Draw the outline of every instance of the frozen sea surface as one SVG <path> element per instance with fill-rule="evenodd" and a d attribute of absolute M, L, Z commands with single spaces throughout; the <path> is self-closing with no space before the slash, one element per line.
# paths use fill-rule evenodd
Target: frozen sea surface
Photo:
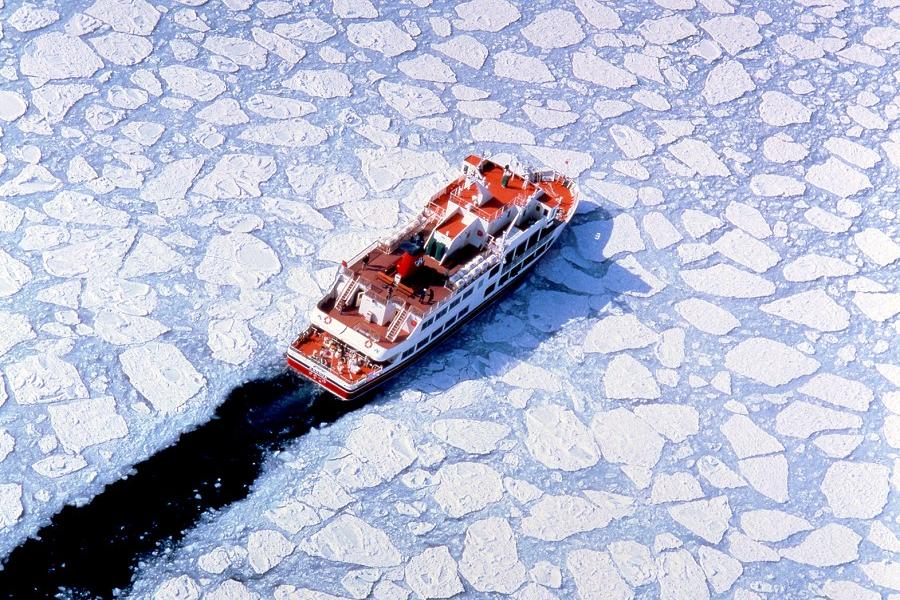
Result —
<path fill-rule="evenodd" d="M 468 153 L 516 155 L 522 165 L 547 165 L 578 177 L 585 198 L 569 231 L 523 286 L 386 389 L 373 402 L 270 453 L 247 497 L 209 516 L 137 570 L 132 596 L 169 599 L 274 597 L 278 599 L 499 597 L 542 598 L 877 598 L 900 594 L 900 320 L 900 229 L 898 223 L 900 5 L 891 0 L 852 4 L 839 0 L 735 5 L 724 0 L 521 2 L 189 0 L 154 5 L 143 0 L 25 3 L 0 0 L 0 129 L 0 366 L 0 556 L 7 557 L 67 504 L 82 504 L 209 418 L 239 383 L 270 374 L 340 261 L 417 211 Z"/>

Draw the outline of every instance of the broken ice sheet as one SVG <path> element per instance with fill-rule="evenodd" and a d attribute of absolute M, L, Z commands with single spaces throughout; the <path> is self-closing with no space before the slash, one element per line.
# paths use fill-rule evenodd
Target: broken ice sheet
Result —
<path fill-rule="evenodd" d="M 578 0 L 568 6 L 505 0 L 415 1 L 399 8 L 366 0 L 341 0 L 298 8 L 285 1 L 184 2 L 167 10 L 143 0 L 97 0 L 69 12 L 25 2 L 9 8 L 4 32 L 15 37 L 0 94 L 0 165 L 1 295 L 4 430 L 0 450 L 7 473 L 25 473 L 23 483 L 0 478 L 0 547 L 4 556 L 60 504 L 100 492 L 87 475 L 119 472 L 176 435 L 200 424 L 237 382 L 258 376 L 281 355 L 275 338 L 292 336 L 338 264 L 427 200 L 461 158 L 472 152 L 501 153 L 576 176 L 584 200 L 575 224 L 524 285 L 452 342 L 471 364 L 462 376 L 452 361 L 413 371 L 379 401 L 297 442 L 310 468 L 269 462 L 247 498 L 203 523 L 161 563 L 149 563 L 137 573 L 136 596 L 377 597 L 515 594 L 523 598 L 591 596 L 789 597 L 804 589 L 839 599 L 897 591 L 897 566 L 857 541 L 876 522 L 896 521 L 895 466 L 882 456 L 898 443 L 896 415 L 886 413 L 900 376 L 891 352 L 900 302 L 892 273 L 900 255 L 890 185 L 897 162 L 896 101 L 889 82 L 896 16 L 883 2 L 847 7 L 838 2 L 760 8 L 710 0 L 663 0 L 627 5 Z M 55 481 L 51 502 L 33 500 Z M 112 444 L 120 448 L 106 464 L 99 457 Z"/>

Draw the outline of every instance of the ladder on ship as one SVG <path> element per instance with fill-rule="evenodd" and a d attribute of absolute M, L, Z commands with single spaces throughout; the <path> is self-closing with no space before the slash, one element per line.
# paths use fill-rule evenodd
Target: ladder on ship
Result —
<path fill-rule="evenodd" d="M 387 333 L 387 340 L 392 342 L 396 340 L 409 313 L 410 307 L 409 303 L 405 303 L 403 307 L 398 312 L 390 326 Z"/>
<path fill-rule="evenodd" d="M 335 305 L 335 308 L 340 311 L 346 304 L 356 287 L 359 276 L 357 275 L 348 281 L 347 285 L 343 289 Z"/>

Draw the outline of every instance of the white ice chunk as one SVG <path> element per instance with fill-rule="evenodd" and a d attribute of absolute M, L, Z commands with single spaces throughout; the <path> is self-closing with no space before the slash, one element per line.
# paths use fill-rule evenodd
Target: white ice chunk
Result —
<path fill-rule="evenodd" d="M 796 142 L 788 135 L 784 133 L 779 133 L 775 135 L 767 138 L 763 141 L 763 154 L 768 160 L 782 164 L 801 160 L 809 154 L 808 148 L 801 143 Z"/>
<path fill-rule="evenodd" d="M 416 119 L 446 112 L 446 107 L 435 92 L 426 88 L 400 83 L 395 83 L 387 81 L 382 81 L 377 88 L 386 103 L 407 119 Z"/>
<path fill-rule="evenodd" d="M 772 387 L 783 385 L 803 376 L 811 374 L 818 370 L 821 363 L 780 342 L 762 337 L 754 337 L 741 342 L 725 354 L 725 365 L 729 370 Z"/>
<path fill-rule="evenodd" d="M 698 472 L 712 485 L 720 489 L 727 489 L 743 487 L 747 484 L 742 480 L 740 476 L 715 457 L 708 455 L 697 461 Z"/>
<path fill-rule="evenodd" d="M 641 399 L 658 399 L 661 394 L 659 387 L 648 369 L 636 359 L 629 354 L 619 354 L 609 361 L 603 377 L 604 392 L 608 398 L 632 400 Z"/>
<path fill-rule="evenodd" d="M 575 534 L 605 527 L 614 519 L 624 516 L 621 512 L 610 511 L 578 496 L 561 495 L 557 496 L 546 495 L 529 507 L 529 513 L 521 522 L 522 532 L 527 536 L 546 541 L 560 541 Z"/>
<path fill-rule="evenodd" d="M 647 327 L 632 313 L 622 315 L 615 315 L 603 318 L 594 325 L 585 337 L 584 346 L 584 352 L 614 353 L 622 350 L 643 348 L 657 342 L 658 336 L 654 331 Z"/>
<path fill-rule="evenodd" d="M 574 14 L 568 11 L 559 9 L 552 9 L 539 13 L 533 22 L 520 30 L 523 36 L 530 42 L 536 46 L 545 49 L 562 48 L 576 44 L 584 39 L 584 33 Z"/>
<path fill-rule="evenodd" d="M 695 407 L 677 404 L 658 403 L 660 404 L 642 404 L 634 408 L 633 412 L 640 418 L 651 425 L 655 430 L 669 440 L 679 444 L 690 436 L 697 434 L 699 430 L 699 414 Z"/>
<path fill-rule="evenodd" d="M 508 594 L 519 588 L 526 578 L 526 570 L 523 564 L 519 563 L 515 535 L 507 520 L 497 517 L 492 517 L 474 522 L 466 529 L 462 559 L 459 564 L 459 571 L 478 592 L 498 592 Z"/>
<path fill-rule="evenodd" d="M 4 483 L 0 485 L 0 530 L 9 528 L 17 523 L 23 514 L 22 493 L 22 485 L 17 483 Z"/>
<path fill-rule="evenodd" d="M 648 468 L 654 467 L 659 460 L 665 441 L 651 426 L 627 409 L 619 408 L 610 411 L 597 413 L 591 423 L 591 430 L 599 444 L 602 455 L 606 461 L 615 463 Z"/>
<path fill-rule="evenodd" d="M 257 143 L 292 148 L 319 146 L 328 138 L 327 132 L 323 129 L 302 118 L 282 120 L 278 122 L 247 126 L 238 136 L 239 139 Z"/>
<path fill-rule="evenodd" d="M 106 397 L 78 400 L 71 402 L 54 404 L 48 407 L 51 425 L 63 446 L 69 451 L 77 454 L 85 448 L 114 439 L 123 438 L 128 432 L 126 422 L 117 412 L 114 398 Z"/>
<path fill-rule="evenodd" d="M 631 540 L 619 540 L 609 544 L 608 549 L 615 564 L 621 574 L 632 587 L 639 587 L 650 583 L 656 579 L 656 568 L 648 547 L 644 545 Z"/>
<path fill-rule="evenodd" d="M 671 44 L 696 34 L 697 30 L 691 22 L 679 15 L 673 15 L 651 20 L 647 20 L 641 23 L 637 28 L 640 35 L 644 37 L 646 41 L 652 44 L 663 45 Z"/>
<path fill-rule="evenodd" d="M 410 78 L 428 81 L 447 83 L 455 83 L 457 80 L 454 71 L 445 63 L 439 58 L 430 54 L 424 53 L 418 55 L 411 59 L 398 62 L 398 68 Z"/>
<path fill-rule="evenodd" d="M 712 544 L 718 544 L 722 539 L 732 515 L 727 496 L 722 495 L 708 500 L 699 500 L 671 506 L 667 510 L 673 519 L 695 534 Z"/>
<path fill-rule="evenodd" d="M 773 126 L 784 126 L 799 123 L 808 123 L 813 111 L 798 101 L 781 92 L 775 91 L 764 91 L 762 95 L 762 100 L 759 106 L 759 114 L 764 122 Z"/>
<path fill-rule="evenodd" d="M 864 173 L 858 171 L 844 162 L 834 157 L 830 157 L 823 163 L 814 165 L 808 169 L 805 178 L 811 184 L 843 198 L 853 196 L 861 191 L 872 187 L 870 180 Z"/>
<path fill-rule="evenodd" d="M 316 556 L 332 561 L 355 564 L 370 567 L 391 567 L 401 563 L 401 555 L 385 532 L 350 514 L 341 514 L 312 536 L 300 544 L 300 549 L 312 556 Z"/>
<path fill-rule="evenodd" d="M 884 267 L 890 265 L 900 259 L 900 245 L 884 232 L 878 229 L 872 228 L 867 228 L 860 232 L 853 235 L 854 242 L 861 251 L 879 266 Z"/>
<path fill-rule="evenodd" d="M 89 46 L 79 39 L 61 32 L 50 32 L 33 38 L 25 44 L 21 57 L 19 67 L 22 74 L 44 80 L 90 77 L 103 66 L 102 62 Z"/>
<path fill-rule="evenodd" d="M 854 429 L 862 426 L 862 419 L 856 415 L 819 406 L 802 401 L 794 401 L 776 416 L 776 431 L 782 435 L 804 439 L 817 432 L 831 430 Z"/>
<path fill-rule="evenodd" d="M 499 441 L 509 434 L 510 428 L 504 424 L 470 419 L 441 419 L 431 424 L 431 432 L 446 443 L 471 454 L 489 454 L 495 450 Z"/>
<path fill-rule="evenodd" d="M 710 584 L 715 592 L 724 593 L 730 589 L 743 572 L 741 562 L 718 550 L 705 545 L 698 548 L 699 562 L 705 573 Z"/>
<path fill-rule="evenodd" d="M 196 269 L 197 278 L 219 285 L 232 285 L 244 288 L 257 288 L 281 270 L 281 264 L 276 254 L 268 244 L 250 234 L 242 233 L 232 233 L 213 237 L 202 260 Z"/>
<path fill-rule="evenodd" d="M 637 79 L 634 74 L 614 65 L 592 52 L 586 51 L 580 51 L 575 53 L 572 59 L 572 70 L 574 77 L 614 90 L 632 87 L 637 84 Z"/>
<path fill-rule="evenodd" d="M 9 91 L 0 91 L 0 120 L 8 122 L 14 121 L 20 117 L 26 112 L 28 104 L 24 96 L 17 92 Z"/>
<path fill-rule="evenodd" d="M 844 518 L 872 519 L 882 513 L 888 498 L 890 469 L 880 464 L 864 462 L 839 461 L 830 465 L 821 484 L 821 488 L 835 517 Z"/>
<path fill-rule="evenodd" d="M 419 598 L 449 598 L 462 593 L 464 588 L 457 573 L 457 565 L 451 555 L 447 546 L 430 547 L 409 560 L 405 567 L 405 582 Z"/>
<path fill-rule="evenodd" d="M 608 552 L 584 549 L 570 551 L 566 557 L 566 567 L 572 575 L 577 591 L 578 597 L 582 600 L 631 600 L 634 595 L 632 589 L 619 573 Z"/>
<path fill-rule="evenodd" d="M 651 503 L 655 504 L 671 502 L 690 501 L 704 497 L 699 481 L 689 473 L 679 472 L 670 475 L 662 473 L 655 477 L 651 491 Z"/>
<path fill-rule="evenodd" d="M 748 17 L 731 15 L 715 17 L 701 23 L 700 27 L 704 30 L 731 55 L 735 55 L 746 49 L 754 47 L 762 41 L 762 37 L 759 33 L 759 25 Z"/>
<path fill-rule="evenodd" d="M 772 455 L 748 458 L 739 461 L 739 469 L 741 474 L 753 488 L 763 495 L 779 503 L 783 503 L 789 501 L 788 478 L 788 466 L 787 461 L 783 454 Z"/>
<path fill-rule="evenodd" d="M 592 466 L 597 463 L 600 457 L 600 451 L 588 429 L 573 412 L 553 404 L 549 404 L 529 409 L 525 413 L 525 421 L 527 432 L 526 445 L 536 460 L 549 468 L 567 471 L 575 471 Z"/>
<path fill-rule="evenodd" d="M 846 138 L 836 137 L 831 137 L 826 140 L 824 145 L 827 150 L 847 162 L 862 168 L 866 169 L 874 167 L 881 159 L 878 152 L 851 140 Z"/>
<path fill-rule="evenodd" d="M 699 292 L 727 298 L 756 298 L 771 295 L 775 292 L 775 285 L 768 280 L 758 275 L 746 272 L 727 264 L 717 264 L 707 268 L 691 270 L 682 270 L 679 275 L 690 287 Z"/>
<path fill-rule="evenodd" d="M 168 85 L 173 93 L 186 96 L 201 101 L 210 101 L 226 91 L 226 84 L 216 75 L 204 70 L 182 65 L 168 65 L 159 69 L 159 74 Z"/>
<path fill-rule="evenodd" d="M 488 55 L 488 51 L 486 47 L 474 37 L 465 34 L 461 34 L 453 37 L 444 42 L 434 44 L 432 47 L 437 51 L 476 70 L 480 70 L 484 63 Z"/>
<path fill-rule="evenodd" d="M 727 60 L 717 65 L 711 69 L 706 78 L 702 94 L 709 105 L 716 105 L 732 101 L 741 97 L 745 94 L 756 89 L 755 83 L 739 61 L 733 60 Z"/>
<path fill-rule="evenodd" d="M 841 331 L 847 328 L 850 322 L 850 314 L 847 310 L 837 303 L 821 289 L 815 289 L 788 296 L 760 306 L 762 311 L 817 330 L 826 332 Z"/>
<path fill-rule="evenodd" d="M 802 393 L 828 403 L 858 411 L 867 411 L 870 403 L 874 398 L 874 393 L 868 386 L 860 382 L 829 373 L 822 373 L 812 378 L 798 389 Z"/>
<path fill-rule="evenodd" d="M 144 37 L 121 32 L 113 31 L 89 40 L 100 55 L 105 59 L 115 64 L 123 66 L 131 66 L 140 63 L 153 52 L 153 43 Z"/>
<path fill-rule="evenodd" d="M 623 23 L 614 9 L 595 0 L 575 0 L 575 4 L 584 17 L 593 27 L 603 30 L 612 30 L 620 28 Z"/>
<path fill-rule="evenodd" d="M 352 91 L 352 83 L 347 75 L 341 71 L 333 69 L 322 69 L 320 70 L 297 70 L 290 79 L 284 81 L 283 85 L 287 88 L 303 92 L 313 97 L 324 98 L 349 97 Z"/>
<path fill-rule="evenodd" d="M 765 509 L 745 511 L 741 516 L 741 528 L 754 540 L 766 542 L 778 542 L 784 540 L 798 532 L 811 530 L 812 526 L 806 519 L 779 510 Z"/>
<path fill-rule="evenodd" d="M 5 374 L 17 402 L 22 405 L 41 403 L 49 403 L 87 397 L 89 394 L 74 366 L 52 354 L 46 353 L 26 357 L 20 361 L 10 365 L 5 370 Z"/>
<path fill-rule="evenodd" d="M 854 275 L 859 271 L 857 267 L 839 258 L 814 253 L 810 253 L 799 257 L 783 267 L 783 273 L 786 280 L 794 282 L 801 282 L 812 281 L 825 277 L 840 277 Z"/>
<path fill-rule="evenodd" d="M 821 528 L 814 530 L 799 544 L 781 551 L 782 556 L 796 562 L 817 567 L 830 567 L 852 562 L 859 558 L 858 547 L 862 538 L 850 528 L 836 523 L 829 523 Z"/>
<path fill-rule="evenodd" d="M 375 21 L 363 23 L 351 23 L 347 28 L 347 39 L 353 44 L 361 48 L 376 51 L 387 57 L 394 57 L 412 50 L 416 47 L 416 43 L 409 34 L 399 27 L 392 21 Z"/>
<path fill-rule="evenodd" d="M 88 463 L 82 455 L 57 454 L 46 457 L 32 464 L 32 469 L 36 472 L 45 477 L 54 479 L 65 476 L 78 471 L 86 467 Z"/>
<path fill-rule="evenodd" d="M 65 222 L 114 227 L 125 227 L 129 221 L 129 217 L 126 212 L 103 205 L 90 195 L 68 190 L 64 190 L 42 205 L 42 209 L 46 214 L 55 219 Z"/>
<path fill-rule="evenodd" d="M 97 0 L 84 12 L 87 14 L 108 24 L 114 31 L 144 36 L 149 35 L 155 27 L 160 17 L 160 13 L 150 4 L 144 0 Z"/>
<path fill-rule="evenodd" d="M 473 0 L 455 5 L 455 10 L 458 17 L 453 23 L 456 28 L 465 31 L 477 31 L 498 32 L 519 19 L 521 15 L 515 5 L 505 0 Z"/>
<path fill-rule="evenodd" d="M 681 215 L 681 224 L 692 238 L 699 239 L 714 230 L 724 226 L 724 222 L 719 218 L 695 209 L 685 209 Z"/>
<path fill-rule="evenodd" d="M 185 258 L 160 239 L 148 234 L 143 234 L 127 256 L 118 275 L 125 279 L 139 277 L 144 275 L 167 272 L 183 264 Z"/>
<path fill-rule="evenodd" d="M 644 230 L 650 238 L 655 248 L 661 250 L 681 241 L 683 238 L 681 234 L 669 220 L 660 212 L 650 212 L 644 216 L 641 223 Z"/>
<path fill-rule="evenodd" d="M 680 549 L 672 552 L 665 552 L 656 558 L 656 563 L 660 589 L 660 600 L 709 600 L 709 592 L 704 571 L 687 550 Z"/>
<path fill-rule="evenodd" d="M 774 174 L 760 174 L 752 176 L 750 184 L 750 191 L 757 196 L 768 197 L 785 197 L 802 196 L 806 190 L 806 185 L 802 182 L 792 177 Z"/>
<path fill-rule="evenodd" d="M 36 338 L 29 319 L 25 315 L 17 313 L 11 313 L 0 309 L 0 329 L 3 333 L 3 337 L 0 340 L 0 358 L 4 355 L 12 348 L 24 341 Z"/>
<path fill-rule="evenodd" d="M 726 335 L 741 325 L 740 321 L 729 311 L 714 304 L 698 298 L 690 298 L 675 304 L 675 309 L 678 314 L 696 328 L 706 333 L 719 336 Z"/>
<path fill-rule="evenodd" d="M 279 532 L 274 530 L 264 529 L 250 534 L 247 544 L 248 560 L 255 573 L 260 574 L 265 573 L 281 563 L 284 558 L 292 553 L 295 546 Z"/>
<path fill-rule="evenodd" d="M 541 59 L 507 50 L 495 54 L 493 65 L 494 75 L 528 83 L 538 84 L 553 81 L 554 77 L 545 63 Z"/>
<path fill-rule="evenodd" d="M 702 176 L 709 176 L 726 177 L 731 174 L 728 168 L 719 158 L 717 154 L 707 142 L 691 138 L 685 138 L 667 147 L 669 152 L 688 167 L 692 171 Z"/>
<path fill-rule="evenodd" d="M 483 464 L 471 462 L 462 462 L 442 466 L 435 475 L 436 487 L 433 497 L 443 511 L 452 517 L 457 518 L 481 510 L 489 505 L 502 499 L 503 489 L 500 475 L 492 468 Z"/>
<path fill-rule="evenodd" d="M 198 393 L 206 385 L 206 380 L 173 344 L 159 342 L 152 342 L 126 350 L 118 356 L 123 370 L 134 387 L 152 404 L 155 409 L 164 413 L 175 412 Z"/>
<path fill-rule="evenodd" d="M 252 69 L 261 69 L 265 67 L 267 58 L 266 49 L 250 40 L 237 37 L 211 35 L 206 37 L 203 47 L 215 54 L 221 55 L 238 65 L 246 66 Z"/>

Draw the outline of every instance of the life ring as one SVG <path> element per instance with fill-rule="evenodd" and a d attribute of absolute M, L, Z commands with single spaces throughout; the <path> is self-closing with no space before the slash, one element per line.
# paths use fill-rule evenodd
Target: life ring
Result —
<path fill-rule="evenodd" d="M 366 340 L 365 345 L 366 348 L 371 348 L 373 345 L 372 341 L 370 340 Z"/>
<path fill-rule="evenodd" d="M 327 324 L 331 323 L 332 321 L 332 317 L 330 316 L 325 316 L 324 319 L 324 323 Z"/>

